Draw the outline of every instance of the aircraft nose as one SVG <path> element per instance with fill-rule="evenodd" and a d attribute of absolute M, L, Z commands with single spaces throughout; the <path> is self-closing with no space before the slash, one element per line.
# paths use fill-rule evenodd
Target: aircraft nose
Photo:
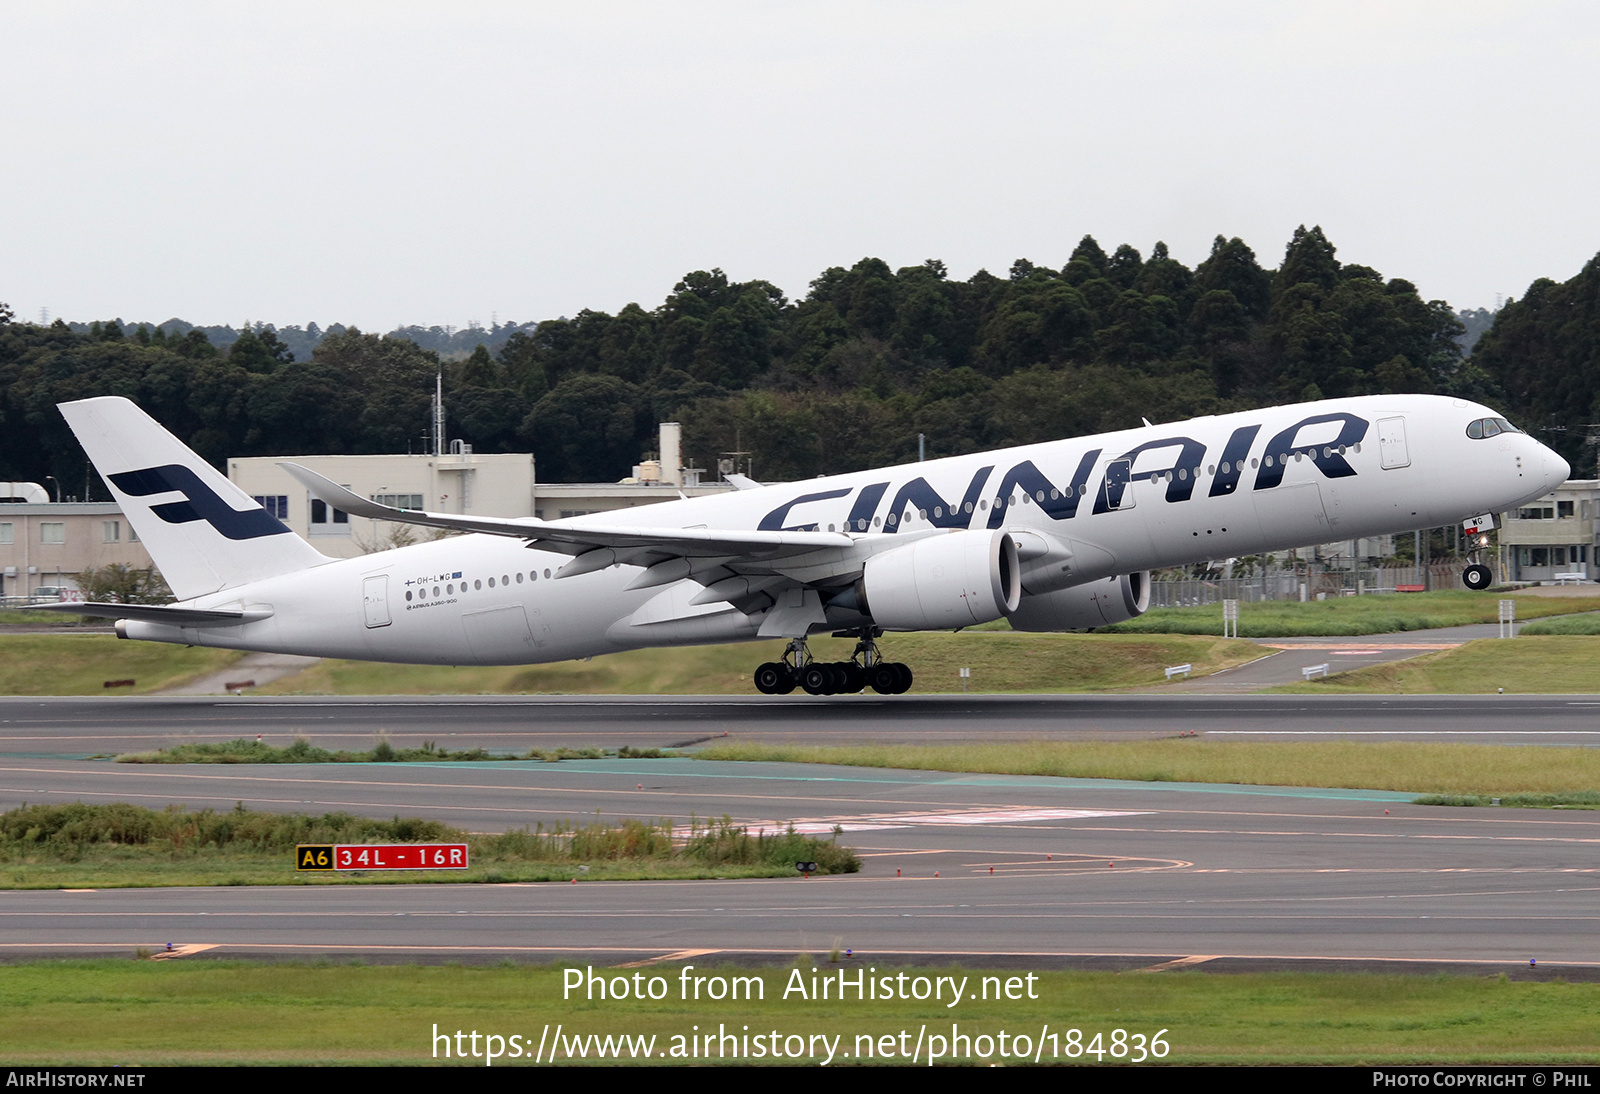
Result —
<path fill-rule="evenodd" d="M 1571 468 L 1569 462 L 1546 446 L 1540 444 L 1541 478 L 1547 491 L 1555 489 L 1571 477 Z"/>

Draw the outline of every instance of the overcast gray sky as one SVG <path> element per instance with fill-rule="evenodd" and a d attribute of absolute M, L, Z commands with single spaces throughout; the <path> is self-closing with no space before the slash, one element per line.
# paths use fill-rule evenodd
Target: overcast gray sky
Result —
<path fill-rule="evenodd" d="M 877 255 L 896 267 L 941 257 L 958 278 L 1023 257 L 1059 267 L 1082 234 L 1148 251 L 1158 238 L 1192 266 L 1218 233 L 1241 236 L 1271 268 L 1296 225 L 1321 223 L 1344 261 L 1367 264 L 1460 307 L 1493 306 L 1496 293 L 1519 296 L 1534 277 L 1569 278 L 1599 249 L 1600 6 L 1592 3 L 842 3 L 191 3 L 0 2 L 0 211 L 0 295 L 24 317 L 183 319 L 203 323 L 485 324 L 658 303 L 684 271 L 720 266 L 736 279 L 768 278 L 796 298 L 822 269 Z"/>

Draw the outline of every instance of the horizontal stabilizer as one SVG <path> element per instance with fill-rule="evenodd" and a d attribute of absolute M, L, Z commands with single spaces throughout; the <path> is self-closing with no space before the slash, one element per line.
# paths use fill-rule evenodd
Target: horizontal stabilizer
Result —
<path fill-rule="evenodd" d="M 212 627 L 240 625 L 271 617 L 273 611 L 265 609 L 237 610 L 192 609 L 172 606 L 127 604 L 100 602 L 62 602 L 43 605 L 30 606 L 28 610 L 54 611 L 58 613 L 112 619 L 125 619 L 187 627 L 204 626 Z"/>

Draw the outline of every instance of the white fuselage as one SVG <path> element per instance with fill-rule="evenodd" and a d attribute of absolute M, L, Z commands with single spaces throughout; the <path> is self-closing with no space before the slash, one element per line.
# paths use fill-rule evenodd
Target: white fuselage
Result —
<path fill-rule="evenodd" d="M 868 550 L 890 549 L 942 529 L 987 528 L 1041 535 L 1070 548 L 1072 583 L 1207 560 L 1444 525 L 1481 513 L 1500 512 L 1552 490 L 1569 472 L 1564 460 L 1523 433 L 1472 440 L 1465 427 L 1495 412 L 1462 400 L 1429 396 L 1372 396 L 1211 417 L 667 503 L 583 518 L 596 527 L 846 530 Z M 743 640 L 757 637 L 757 620 L 727 604 L 686 605 L 704 586 L 690 578 L 663 586 L 629 589 L 641 568 L 623 564 L 563 578 L 553 576 L 573 558 L 504 536 L 463 535 L 324 565 L 194 598 L 186 606 L 271 611 L 270 617 L 240 626 L 210 628 L 127 621 L 121 626 L 127 637 L 231 648 L 408 663 L 497 664 L 548 662 L 649 646 Z M 841 551 L 817 560 L 820 573 Z"/>

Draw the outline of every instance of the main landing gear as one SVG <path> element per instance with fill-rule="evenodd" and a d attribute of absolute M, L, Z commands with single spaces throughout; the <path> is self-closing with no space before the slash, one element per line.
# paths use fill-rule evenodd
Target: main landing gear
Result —
<path fill-rule="evenodd" d="M 880 694 L 900 694 L 909 690 L 913 681 L 913 672 L 906 664 L 882 661 L 875 642 L 877 631 L 865 628 L 855 633 L 858 641 L 850 661 L 831 663 L 813 662 L 804 639 L 791 639 L 781 661 L 764 663 L 755 670 L 754 680 L 757 690 L 764 694 L 786 694 L 799 687 L 811 695 L 858 693 L 869 687 Z"/>

